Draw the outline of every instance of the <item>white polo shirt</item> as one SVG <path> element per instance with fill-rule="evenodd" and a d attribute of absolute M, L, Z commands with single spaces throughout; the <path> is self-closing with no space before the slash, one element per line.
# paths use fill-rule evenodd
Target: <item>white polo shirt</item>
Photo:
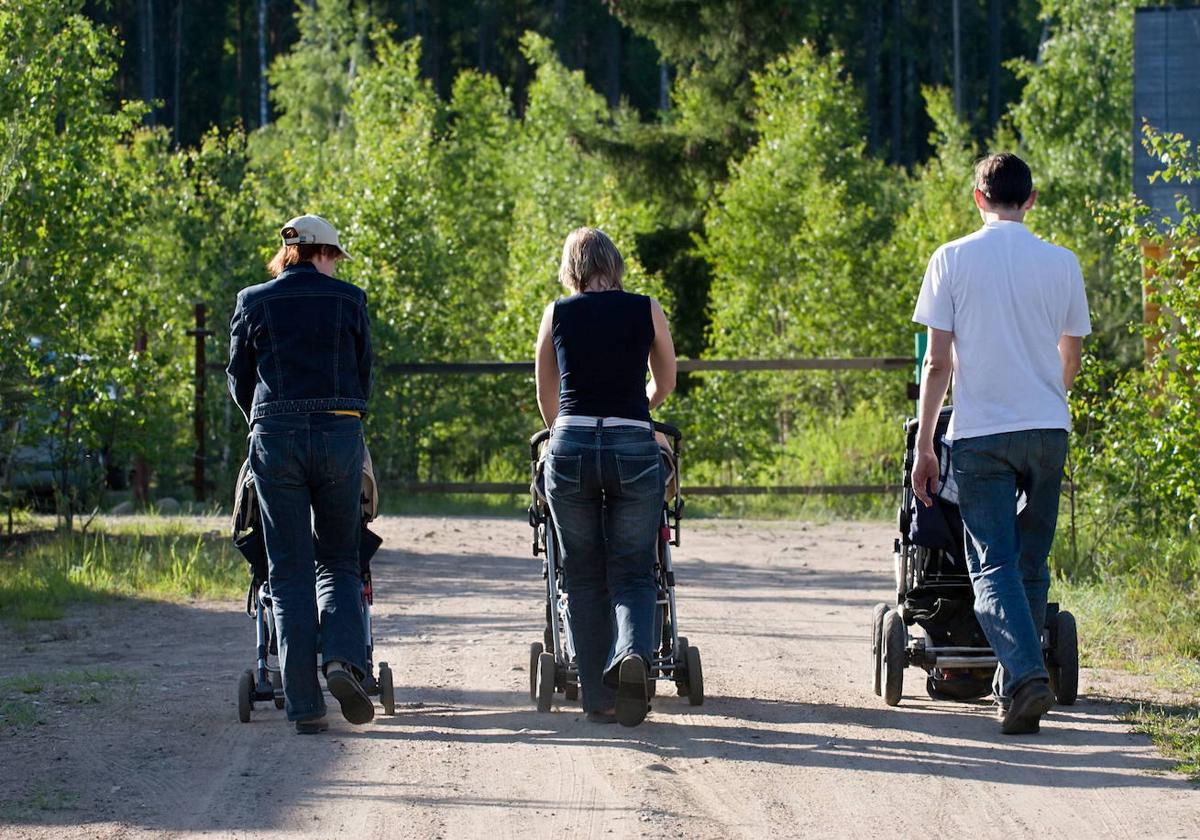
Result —
<path fill-rule="evenodd" d="M 1083 337 L 1092 331 L 1080 264 L 1072 252 L 1039 239 L 1020 222 L 996 221 L 967 236 L 941 246 L 930 259 L 912 320 L 929 327 L 953 333 L 953 415 L 948 434 L 950 440 L 1031 429 L 1070 429 L 1070 419 L 1057 344 L 1063 335 Z"/>

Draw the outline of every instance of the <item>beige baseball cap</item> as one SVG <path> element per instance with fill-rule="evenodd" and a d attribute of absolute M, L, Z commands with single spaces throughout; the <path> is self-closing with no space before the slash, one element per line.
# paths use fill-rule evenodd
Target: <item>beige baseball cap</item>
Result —
<path fill-rule="evenodd" d="M 336 229 L 327 221 L 317 215 L 307 214 L 289 220 L 281 229 L 281 236 L 285 245 L 330 245 L 338 248 L 344 259 L 352 259 L 347 251 L 340 245 Z M 288 236 L 283 232 L 294 229 L 296 235 Z"/>

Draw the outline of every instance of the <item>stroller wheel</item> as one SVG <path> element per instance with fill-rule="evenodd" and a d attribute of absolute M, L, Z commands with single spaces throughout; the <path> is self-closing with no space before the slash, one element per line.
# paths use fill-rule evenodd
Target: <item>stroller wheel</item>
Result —
<path fill-rule="evenodd" d="M 395 701 L 394 694 L 393 675 L 389 665 L 385 662 L 380 662 L 379 667 L 379 678 L 378 680 L 380 700 L 385 714 L 390 716 L 395 714 Z"/>
<path fill-rule="evenodd" d="M 686 675 L 686 652 L 689 646 L 687 636 L 678 636 L 679 647 L 674 656 L 675 668 L 675 680 L 677 695 L 681 697 L 687 696 L 688 690 Z"/>
<path fill-rule="evenodd" d="M 537 687 L 539 660 L 544 648 L 541 642 L 533 642 L 530 647 L 529 684 L 531 702 L 532 701 L 536 703 L 538 699 L 538 694 Z"/>
<path fill-rule="evenodd" d="M 283 689 L 281 672 L 269 672 L 271 685 L 275 694 L 274 699 L 274 704 L 275 708 L 281 710 L 285 708 L 285 699 L 282 693 Z"/>
<path fill-rule="evenodd" d="M 687 679 L 687 696 L 690 705 L 695 706 L 702 705 L 705 699 L 701 657 L 698 648 L 690 646 L 686 649 Z"/>
<path fill-rule="evenodd" d="M 890 706 L 898 705 L 902 697 L 903 683 L 903 671 L 906 664 L 906 654 L 907 634 L 903 620 L 898 612 L 889 609 L 882 619 L 882 685 L 884 702 Z"/>
<path fill-rule="evenodd" d="M 240 722 L 245 723 L 250 721 L 253 706 L 254 676 L 252 670 L 246 670 L 240 675 L 238 685 L 238 717 Z"/>
<path fill-rule="evenodd" d="M 882 630 L 883 618 L 888 609 L 887 605 L 881 602 L 876 604 L 873 611 L 872 634 L 872 653 L 874 669 L 873 682 L 873 690 L 877 697 L 882 695 Z"/>
<path fill-rule="evenodd" d="M 1060 610 L 1057 614 L 1056 629 L 1054 635 L 1053 662 L 1048 669 L 1051 677 L 1051 686 L 1060 705 L 1073 705 L 1077 700 L 1079 671 L 1077 627 L 1073 614 Z"/>
<path fill-rule="evenodd" d="M 579 694 L 579 687 L 577 683 L 571 682 L 567 682 L 564 688 L 565 699 L 573 702 L 578 700 Z"/>
<path fill-rule="evenodd" d="M 550 712 L 555 688 L 556 665 L 553 653 L 543 651 L 538 658 L 538 663 L 536 673 L 536 703 L 538 712 Z"/>

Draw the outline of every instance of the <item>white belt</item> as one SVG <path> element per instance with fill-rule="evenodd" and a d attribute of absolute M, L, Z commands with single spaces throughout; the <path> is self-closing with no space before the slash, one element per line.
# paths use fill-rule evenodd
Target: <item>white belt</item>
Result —
<path fill-rule="evenodd" d="M 652 423 L 646 421 L 616 417 L 602 417 L 579 415 L 560 415 L 555 421 L 555 428 L 564 427 L 586 428 L 607 427 L 634 427 L 653 431 Z"/>

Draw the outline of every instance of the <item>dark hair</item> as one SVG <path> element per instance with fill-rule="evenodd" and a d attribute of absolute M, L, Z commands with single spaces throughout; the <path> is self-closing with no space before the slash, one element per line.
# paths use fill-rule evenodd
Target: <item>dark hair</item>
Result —
<path fill-rule="evenodd" d="M 342 258 L 342 251 L 335 246 L 324 244 L 299 244 L 289 245 L 285 244 L 281 246 L 268 263 L 266 268 L 272 277 L 278 277 L 286 268 L 302 262 L 310 262 L 317 256 L 335 259 Z M 294 228 L 287 228 L 285 234 L 289 236 L 294 235 Z"/>
<path fill-rule="evenodd" d="M 992 206 L 1000 208 L 1018 208 L 1025 204 L 1033 190 L 1031 172 L 1027 164 L 1013 153 L 1002 152 L 989 155 L 980 160 L 975 167 L 975 188 L 981 192 Z"/>

